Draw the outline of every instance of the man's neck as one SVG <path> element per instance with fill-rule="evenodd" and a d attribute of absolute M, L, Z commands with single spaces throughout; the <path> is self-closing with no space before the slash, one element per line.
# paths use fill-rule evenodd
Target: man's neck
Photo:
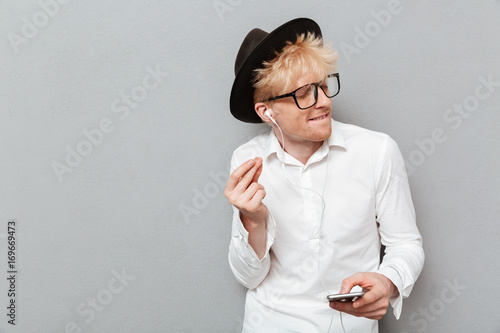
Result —
<path fill-rule="evenodd" d="M 305 165 L 312 155 L 323 145 L 323 141 L 295 140 L 289 137 L 285 137 L 285 151 L 290 155 Z M 274 133 L 279 142 L 283 149 L 283 144 L 281 136 L 281 133 Z"/>

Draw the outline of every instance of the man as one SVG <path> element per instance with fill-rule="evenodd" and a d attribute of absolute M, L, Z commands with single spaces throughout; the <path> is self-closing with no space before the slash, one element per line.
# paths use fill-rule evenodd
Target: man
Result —
<path fill-rule="evenodd" d="M 239 120 L 251 123 L 265 122 L 273 128 L 269 134 L 258 136 L 235 150 L 231 163 L 231 175 L 224 192 L 234 209 L 229 258 L 230 266 L 237 280 L 247 288 L 243 332 L 378 332 L 378 321 L 385 313 L 390 302 L 398 319 L 401 312 L 402 298 L 408 296 L 422 268 L 424 259 L 421 236 L 418 231 L 403 160 L 395 142 L 388 135 L 337 122 L 331 118 L 331 98 L 340 91 L 340 74 L 335 73 L 336 53 L 323 44 L 320 27 L 311 19 L 295 19 L 268 33 L 256 28 L 248 34 L 240 47 L 235 66 L 236 75 L 230 98 L 231 113 Z M 364 289 L 365 295 L 353 302 L 326 302 L 326 295 L 333 293 L 344 293 Z M 381 243 L 387 248 L 380 263 Z"/>

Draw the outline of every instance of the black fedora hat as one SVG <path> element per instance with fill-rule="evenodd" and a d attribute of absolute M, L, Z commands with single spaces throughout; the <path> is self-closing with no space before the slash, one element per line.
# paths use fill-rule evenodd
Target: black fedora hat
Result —
<path fill-rule="evenodd" d="M 255 111 L 253 98 L 254 92 L 252 82 L 255 69 L 263 67 L 263 62 L 272 60 L 276 56 L 276 52 L 279 52 L 286 46 L 287 42 L 295 42 L 298 35 L 309 32 L 313 33 L 317 36 L 322 36 L 320 28 L 317 23 L 310 19 L 306 18 L 298 18 L 284 24 L 269 33 L 257 28 L 249 32 L 242 43 L 236 58 L 235 67 L 235 78 L 232 88 L 230 98 L 230 110 L 233 116 L 239 120 L 250 123 L 261 123 L 262 121 Z"/>

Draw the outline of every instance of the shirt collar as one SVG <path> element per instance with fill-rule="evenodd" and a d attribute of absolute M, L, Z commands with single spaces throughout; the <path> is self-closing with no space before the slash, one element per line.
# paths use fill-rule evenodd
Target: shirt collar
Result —
<path fill-rule="evenodd" d="M 265 158 L 268 158 L 271 154 L 276 153 L 277 156 L 281 156 L 281 146 L 279 142 L 274 134 L 274 130 L 273 132 L 272 128 L 268 136 L 265 153 Z"/>
<path fill-rule="evenodd" d="M 334 146 L 338 146 L 343 148 L 347 151 L 347 145 L 346 147 L 344 136 L 340 127 L 340 125 L 336 120 L 331 119 L 332 133 L 328 139 L 327 144 L 329 147 Z M 281 158 L 281 146 L 275 135 L 273 131 L 271 130 L 268 137 L 264 158 L 268 158 L 271 154 L 276 153 L 279 159 Z M 321 149 L 326 145 L 323 145 Z"/>
<path fill-rule="evenodd" d="M 332 119 L 331 121 L 332 127 L 332 133 L 328 140 L 328 145 L 331 146 L 339 146 L 347 150 L 347 147 L 345 141 L 344 136 L 341 129 L 340 123 Z"/>

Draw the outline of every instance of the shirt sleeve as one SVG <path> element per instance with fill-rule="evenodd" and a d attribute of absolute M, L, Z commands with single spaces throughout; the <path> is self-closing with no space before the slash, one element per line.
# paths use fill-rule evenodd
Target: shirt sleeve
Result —
<path fill-rule="evenodd" d="M 244 286 L 250 289 L 254 289 L 262 282 L 269 272 L 271 262 L 269 252 L 274 240 L 276 224 L 270 212 L 268 214 L 266 221 L 267 238 L 266 243 L 266 252 L 262 259 L 259 259 L 253 248 L 248 242 L 248 232 L 244 227 L 241 221 L 239 210 L 233 206 L 233 213 L 231 239 L 229 247 L 229 251 L 228 258 L 230 267 L 236 279 Z M 233 153 L 230 170 L 230 174 L 241 164 Z"/>
<path fill-rule="evenodd" d="M 422 244 L 422 238 L 417 228 L 415 212 L 413 205 L 403 158 L 395 141 L 388 136 L 382 151 L 376 172 L 376 218 L 379 225 L 379 230 L 382 244 L 386 247 L 384 256 L 378 271 L 392 281 L 399 291 L 399 295 L 389 300 L 393 307 L 395 317 L 399 319 L 402 309 L 402 299 L 408 297 L 422 269 L 424 261 L 424 254 Z"/>
<path fill-rule="evenodd" d="M 266 252 L 263 258 L 259 259 L 252 247 L 248 242 L 248 233 L 245 229 L 240 219 L 238 210 L 233 207 L 234 213 L 231 239 L 228 258 L 230 267 L 235 277 L 241 284 L 250 289 L 254 289 L 263 281 L 269 271 L 271 262 L 270 261 L 269 250 L 274 240 L 275 222 L 270 212 L 266 220 L 267 236 Z"/>

